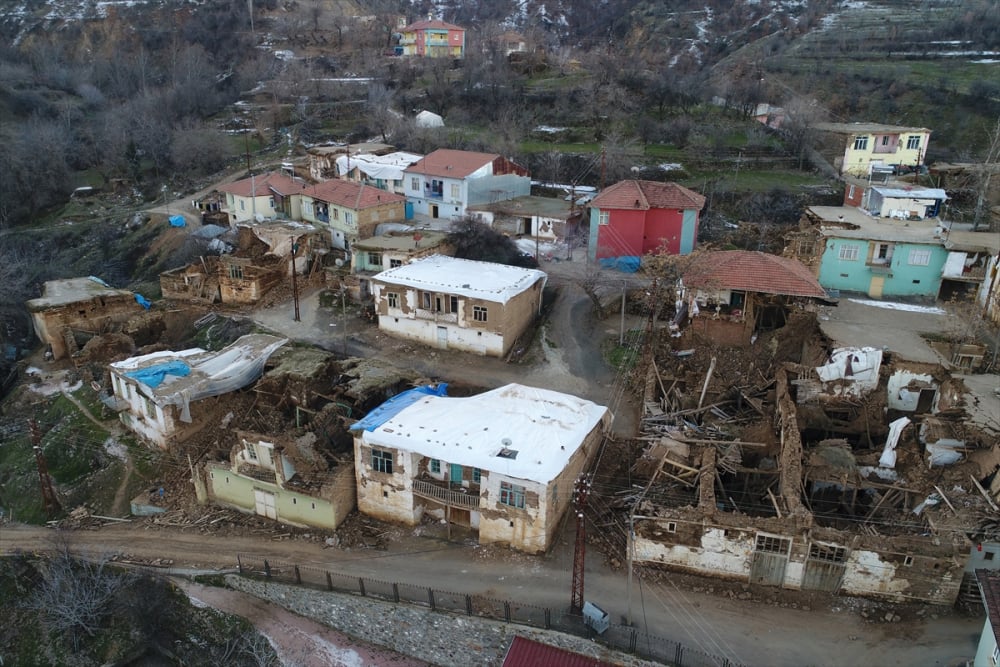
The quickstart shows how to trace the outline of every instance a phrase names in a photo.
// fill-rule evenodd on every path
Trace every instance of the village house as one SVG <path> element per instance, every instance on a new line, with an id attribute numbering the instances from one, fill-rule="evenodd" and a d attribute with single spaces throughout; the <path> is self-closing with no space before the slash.
<path id="1" fill-rule="evenodd" d="M 985 232 L 975 232 L 952 229 L 945 229 L 942 234 L 944 247 L 948 253 L 942 272 L 942 284 L 938 297 L 942 300 L 970 296 L 988 319 L 990 310 L 990 294 L 993 289 L 993 300 L 997 298 L 998 281 L 997 268 L 1000 255 L 1000 234 Z"/>
<path id="2" fill-rule="evenodd" d="M 237 431 L 237 443 L 233 446 L 228 462 L 207 462 L 196 482 L 196 491 L 200 502 L 216 504 L 295 526 L 334 530 L 355 507 L 355 476 L 349 455 L 331 465 L 317 449 L 317 437 L 310 431 L 296 437 L 286 435 L 268 435 Z"/>
<path id="3" fill-rule="evenodd" d="M 383 155 L 365 154 L 344 154 L 336 156 L 336 173 L 338 178 L 357 182 L 401 195 L 406 195 L 403 181 L 405 169 L 421 159 L 420 155 L 403 152 L 394 152 Z M 406 218 L 412 217 L 412 211 Z"/>
<path id="4" fill-rule="evenodd" d="M 874 168 L 887 167 L 899 172 L 908 169 L 918 169 L 923 166 L 928 147 L 931 130 L 924 128 L 887 125 L 875 123 L 817 123 L 813 127 L 819 134 L 819 152 L 840 174 L 866 178 Z"/>
<path id="5" fill-rule="evenodd" d="M 619 258 L 630 258 L 637 265 L 643 255 L 662 252 L 683 255 L 691 253 L 696 246 L 700 212 L 706 202 L 704 197 L 678 184 L 639 180 L 625 180 L 609 187 L 599 193 L 590 203 L 590 234 L 588 254 L 591 261 L 608 260 L 612 263 Z"/>
<path id="6" fill-rule="evenodd" d="M 306 185 L 304 181 L 291 177 L 283 172 L 270 172 L 219 186 L 217 190 L 226 196 L 226 207 L 232 227 L 241 222 L 286 219 L 296 220 L 301 219 L 301 200 L 298 196 Z"/>
<path id="7" fill-rule="evenodd" d="M 371 297 L 370 278 L 377 273 L 405 265 L 412 261 L 436 254 L 450 255 L 451 249 L 446 243 L 448 233 L 432 230 L 416 230 L 412 231 L 395 231 L 354 243 L 351 248 L 351 275 L 345 278 L 344 282 L 352 299 L 363 302 Z"/>
<path id="8" fill-rule="evenodd" d="M 551 546 L 560 522 L 571 502 L 574 482 L 593 459 L 612 421 L 609 409 L 580 398 L 544 389 L 512 384 L 470 397 L 446 397 L 443 385 L 422 387 L 398 395 L 351 427 L 355 434 L 355 467 L 359 511 L 379 519 L 416 526 L 425 515 L 477 531 L 481 544 L 502 543 L 529 553 L 542 553 Z"/>
<path id="9" fill-rule="evenodd" d="M 371 278 L 371 288 L 380 330 L 397 337 L 413 340 L 442 349 L 462 350 L 490 356 L 504 357 L 533 322 L 540 311 L 546 274 L 539 270 L 434 255 L 379 273 Z"/>
<path id="10" fill-rule="evenodd" d="M 569 234 L 577 233 L 584 210 L 561 198 L 530 196 L 524 196 L 494 203 L 469 206 L 468 213 L 476 217 L 496 231 L 512 236 L 525 236 L 544 241 L 565 240 Z"/>
<path id="11" fill-rule="evenodd" d="M 710 337 L 718 344 L 742 345 L 748 343 L 755 333 L 784 326 L 793 307 L 818 299 L 823 300 L 829 298 L 810 270 L 799 261 L 756 251 L 709 251 L 695 258 L 683 273 L 678 296 L 682 306 L 682 313 L 688 316 L 691 330 Z"/>
<path id="12" fill-rule="evenodd" d="M 427 20 L 417 21 L 399 29 L 399 41 L 396 50 L 396 55 L 436 58 L 445 58 L 460 59 L 464 57 L 465 45 L 465 29 L 443 21 L 428 18 Z"/>
<path id="13" fill-rule="evenodd" d="M 218 409 L 216 403 L 205 399 L 238 390 L 259 378 L 270 355 L 288 340 L 264 334 L 247 334 L 218 352 L 196 348 L 175 352 L 170 351 L 154 352 L 110 364 L 112 404 L 119 412 L 119 418 L 128 429 L 162 449 L 168 449 L 172 442 L 187 437 L 201 429 L 215 414 Z"/>
<path id="14" fill-rule="evenodd" d="M 497 154 L 484 153 L 447 149 L 438 149 L 404 170 L 405 192 L 407 199 L 413 206 L 413 213 L 436 218 L 462 218 L 470 206 L 483 205 L 530 195 L 530 178 L 528 170 Z"/>
<path id="15" fill-rule="evenodd" d="M 42 289 L 42 296 L 26 301 L 26 307 L 31 317 L 33 328 L 40 341 L 49 346 L 53 359 L 57 360 L 72 356 L 93 336 L 120 330 L 127 320 L 142 312 L 143 308 L 137 300 L 137 295 L 127 290 L 113 288 L 97 277 L 81 277 L 69 279 L 46 281 Z"/>
<path id="16" fill-rule="evenodd" d="M 903 220 L 922 220 L 928 218 L 938 218 L 941 214 L 944 203 L 948 198 L 944 189 L 920 187 L 904 183 L 868 186 L 849 182 L 845 188 L 845 206 L 854 206 L 860 208 L 874 217 L 882 217 Z"/>
<path id="17" fill-rule="evenodd" d="M 343 155 L 372 155 L 379 156 L 391 153 L 396 149 L 392 145 L 376 142 L 367 142 L 354 144 L 337 144 L 313 146 L 307 149 L 309 176 L 314 181 L 322 181 L 337 178 L 337 159 Z"/>
<path id="18" fill-rule="evenodd" d="M 406 197 L 367 185 L 345 180 L 329 180 L 310 187 L 302 192 L 302 209 L 303 219 L 330 231 L 332 247 L 348 251 L 355 241 L 372 237 L 377 226 L 382 223 L 404 221 L 406 214 Z"/>

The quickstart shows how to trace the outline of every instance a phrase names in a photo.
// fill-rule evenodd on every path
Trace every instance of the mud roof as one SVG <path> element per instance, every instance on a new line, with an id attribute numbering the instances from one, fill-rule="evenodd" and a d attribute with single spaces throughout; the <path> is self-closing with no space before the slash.
<path id="1" fill-rule="evenodd" d="M 27 309 L 31 312 L 36 312 L 50 308 L 88 300 L 98 297 L 132 297 L 132 291 L 114 288 L 99 278 L 91 276 L 60 280 L 48 281 L 44 283 L 41 297 L 26 302 Z"/>

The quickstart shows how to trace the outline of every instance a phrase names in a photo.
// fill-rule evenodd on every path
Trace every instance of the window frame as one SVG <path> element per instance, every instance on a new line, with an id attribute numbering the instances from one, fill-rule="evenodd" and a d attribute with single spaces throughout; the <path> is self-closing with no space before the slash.
<path id="1" fill-rule="evenodd" d="M 907 150 L 919 150 L 921 147 L 921 135 L 911 135 L 907 137 L 907 142 L 906 146 Z"/>
<path id="2" fill-rule="evenodd" d="M 371 448 L 371 469 L 375 472 L 391 475 L 393 474 L 394 461 L 394 457 L 392 453 L 386 450 Z"/>
<path id="3" fill-rule="evenodd" d="M 388 307 L 390 308 L 399 309 L 399 293 L 395 292 L 387 292 L 386 294 Z"/>
<path id="4" fill-rule="evenodd" d="M 478 305 L 474 305 L 472 311 L 473 309 L 473 320 L 477 322 L 486 323 L 488 322 L 488 307 Z"/>
<path id="5" fill-rule="evenodd" d="M 929 266 L 932 253 L 932 251 L 928 249 L 912 248 L 909 253 L 907 260 L 908 265 L 913 266 Z"/>
<path id="6" fill-rule="evenodd" d="M 376 265 L 380 267 L 383 265 L 383 255 L 381 252 L 373 251 L 367 251 L 367 264 L 372 265 Z"/>
<path id="7" fill-rule="evenodd" d="M 518 485 L 511 482 L 501 481 L 500 488 L 499 503 L 517 509 L 525 509 L 525 502 L 526 490 L 524 486 Z"/>
<path id="8" fill-rule="evenodd" d="M 868 143 L 869 139 L 868 135 L 855 135 L 853 145 L 853 150 L 862 151 L 868 151 Z"/>
<path id="9" fill-rule="evenodd" d="M 598 226 L 606 226 L 610 224 L 610 211 L 599 210 L 598 215 Z"/>
<path id="10" fill-rule="evenodd" d="M 853 262 L 858 261 L 860 254 L 860 244 L 850 243 L 841 243 L 838 248 L 838 259 L 842 261 L 848 261 Z"/>
<path id="11" fill-rule="evenodd" d="M 429 471 L 433 474 L 441 474 L 441 463 L 440 459 L 430 459 L 429 464 Z"/>

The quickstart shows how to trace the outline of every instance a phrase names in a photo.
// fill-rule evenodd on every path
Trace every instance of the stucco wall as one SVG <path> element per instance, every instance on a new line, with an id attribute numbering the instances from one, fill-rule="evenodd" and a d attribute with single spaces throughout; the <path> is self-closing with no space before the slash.
<path id="1" fill-rule="evenodd" d="M 942 270 L 948 254 L 940 245 L 899 243 L 894 246 L 891 261 L 884 269 L 876 268 L 875 272 L 867 263 L 870 241 L 858 239 L 831 238 L 826 239 L 818 279 L 824 288 L 867 293 L 871 290 L 873 277 L 878 276 L 883 278 L 882 296 L 923 296 L 936 297 L 940 287 Z M 911 251 L 929 251 L 929 262 L 925 265 L 913 265 L 909 263 Z M 839 259 L 840 248 L 845 245 L 858 246 L 857 258 L 853 260 Z"/>

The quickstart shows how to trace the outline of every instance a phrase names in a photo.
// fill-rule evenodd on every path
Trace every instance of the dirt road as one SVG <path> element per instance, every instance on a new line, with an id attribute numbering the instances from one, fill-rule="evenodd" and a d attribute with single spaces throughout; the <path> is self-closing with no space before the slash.
<path id="1" fill-rule="evenodd" d="M 641 629 L 704 651 L 749 665 L 846 665 L 955 665 L 974 655 L 983 620 L 966 618 L 941 609 L 927 608 L 925 617 L 909 617 L 899 624 L 868 621 L 856 613 L 859 600 L 831 597 L 804 610 L 803 604 L 781 606 L 777 593 L 768 588 L 762 595 L 775 595 L 777 601 L 732 599 L 670 583 L 674 577 L 666 576 L 661 584 L 637 580 L 633 588 L 633 617 Z M 85 554 L 126 553 L 139 558 L 169 558 L 177 567 L 233 568 L 237 551 L 284 562 L 324 568 L 344 574 L 483 595 L 558 609 L 567 606 L 572 558 L 572 541 L 567 534 L 549 555 L 534 557 L 505 550 L 490 550 L 473 543 L 450 543 L 437 538 L 410 537 L 392 542 L 387 550 L 340 550 L 301 540 L 268 541 L 252 536 L 217 536 L 150 528 L 140 524 L 112 526 L 69 533 L 73 548 Z M 586 573 L 586 599 L 598 602 L 618 623 L 627 613 L 625 575 L 605 567 L 596 549 L 589 550 Z M 45 550 L 51 546 L 56 532 L 49 529 L 10 524 L 0 527 L 0 552 Z"/>

